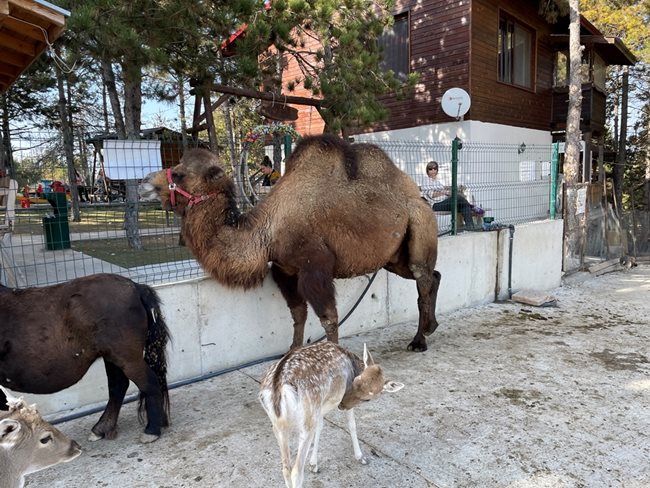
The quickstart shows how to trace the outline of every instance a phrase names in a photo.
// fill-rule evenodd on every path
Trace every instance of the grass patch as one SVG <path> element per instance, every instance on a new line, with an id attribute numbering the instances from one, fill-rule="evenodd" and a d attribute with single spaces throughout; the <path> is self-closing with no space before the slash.
<path id="1" fill-rule="evenodd" d="M 116 231 L 123 230 L 125 206 L 121 204 L 106 205 L 98 204 L 85 205 L 80 208 L 80 222 L 72 222 L 72 209 L 68 208 L 69 229 L 71 233 L 105 231 Z M 42 234 L 42 218 L 48 214 L 52 214 L 52 207 L 48 205 L 29 209 L 17 209 L 17 213 L 14 232 L 18 234 Z M 167 219 L 172 220 L 173 216 L 160 209 L 160 204 L 155 204 L 140 204 L 138 219 L 138 225 L 139 229 L 164 228 L 167 224 Z"/>
<path id="2" fill-rule="evenodd" d="M 155 235 L 140 236 L 144 249 L 136 250 L 129 248 L 126 238 L 105 239 L 72 241 L 72 249 L 124 268 L 130 268 L 152 264 L 158 264 L 189 259 L 193 257 L 187 248 L 178 246 L 178 234 L 161 234 Z"/>

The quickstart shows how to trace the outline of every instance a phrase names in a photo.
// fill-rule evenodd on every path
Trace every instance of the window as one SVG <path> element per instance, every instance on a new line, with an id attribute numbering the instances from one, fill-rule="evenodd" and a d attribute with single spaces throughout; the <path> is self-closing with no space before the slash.
<path id="1" fill-rule="evenodd" d="M 554 87 L 558 88 L 568 86 L 569 82 L 569 55 L 567 51 L 560 51 L 555 53 L 554 68 Z M 591 82 L 590 69 L 590 53 L 586 51 L 583 52 L 580 70 L 581 83 L 587 83 Z M 604 70 L 599 70 L 602 74 L 597 75 L 602 79 L 602 88 L 604 89 Z M 595 66 L 596 66 L 594 61 L 594 78 L 596 78 Z"/>
<path id="2" fill-rule="evenodd" d="M 398 78 L 405 79 L 409 72 L 410 61 L 409 46 L 409 32 L 408 13 L 404 13 L 394 17 L 394 23 L 391 29 L 383 33 L 378 42 L 383 55 L 380 67 L 385 71 L 392 70 Z"/>
<path id="3" fill-rule="evenodd" d="M 533 88 L 533 57 L 534 35 L 533 31 L 508 17 L 501 15 L 499 22 L 498 55 L 498 71 L 499 81 L 527 88 Z"/>

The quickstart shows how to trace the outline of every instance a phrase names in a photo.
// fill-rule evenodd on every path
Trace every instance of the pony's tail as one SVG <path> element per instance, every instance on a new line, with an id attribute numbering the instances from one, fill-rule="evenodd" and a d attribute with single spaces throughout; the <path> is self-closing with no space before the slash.
<path id="1" fill-rule="evenodd" d="M 166 347 L 170 337 L 168 329 L 160 309 L 160 300 L 154 289 L 147 285 L 135 283 L 140 296 L 141 301 L 147 311 L 148 323 L 148 327 L 144 350 L 144 359 L 147 364 L 154 372 L 158 379 L 160 386 L 162 395 L 164 415 L 163 426 L 168 426 L 170 415 L 170 409 L 167 379 L 167 368 Z M 139 398 L 138 413 L 139 420 L 143 421 L 145 412 L 144 395 L 141 391 Z"/>

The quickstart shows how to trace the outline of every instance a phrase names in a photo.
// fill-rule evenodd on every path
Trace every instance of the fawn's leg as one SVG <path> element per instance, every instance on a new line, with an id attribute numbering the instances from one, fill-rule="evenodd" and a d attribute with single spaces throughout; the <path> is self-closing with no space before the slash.
<path id="1" fill-rule="evenodd" d="M 288 433 L 279 428 L 274 425 L 273 430 L 280 449 L 282 472 L 287 488 L 292 488 L 291 479 L 290 449 L 289 444 Z"/>
<path id="2" fill-rule="evenodd" d="M 300 432 L 299 439 L 299 444 L 291 474 L 291 479 L 293 483 L 293 488 L 303 488 L 304 470 L 306 463 L 309 449 L 314 439 L 315 432 L 314 428 L 310 430 L 304 429 Z"/>
<path id="3" fill-rule="evenodd" d="M 320 435 L 323 427 L 323 418 L 324 417 L 320 416 L 317 422 L 316 426 L 316 430 L 310 459 L 309 463 L 310 467 L 310 471 L 316 473 L 318 472 L 318 463 L 317 459 L 318 455 L 318 448 Z"/>
<path id="4" fill-rule="evenodd" d="M 357 436 L 356 425 L 354 414 L 354 409 L 346 410 L 346 414 L 348 423 L 348 426 L 352 440 L 355 458 L 362 464 L 367 464 L 367 460 L 363 456 L 359 444 Z"/>

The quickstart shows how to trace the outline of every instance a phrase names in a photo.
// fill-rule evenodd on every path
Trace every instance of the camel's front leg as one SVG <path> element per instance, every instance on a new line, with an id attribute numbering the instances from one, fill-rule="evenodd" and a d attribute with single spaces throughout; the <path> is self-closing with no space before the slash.
<path id="1" fill-rule="evenodd" d="M 338 314 L 336 308 L 335 290 L 333 274 L 335 258 L 333 254 L 321 251 L 320 253 L 309 254 L 309 261 L 298 271 L 298 291 L 312 307 L 318 316 L 325 331 L 328 341 L 338 343 Z"/>
<path id="2" fill-rule="evenodd" d="M 304 329 L 307 316 L 307 304 L 305 300 L 298 291 L 298 281 L 297 276 L 287 274 L 283 271 L 277 265 L 273 264 L 271 269 L 272 277 L 278 286 L 290 309 L 291 315 L 294 322 L 294 330 L 291 348 L 299 347 L 303 345 L 304 341 Z"/>

